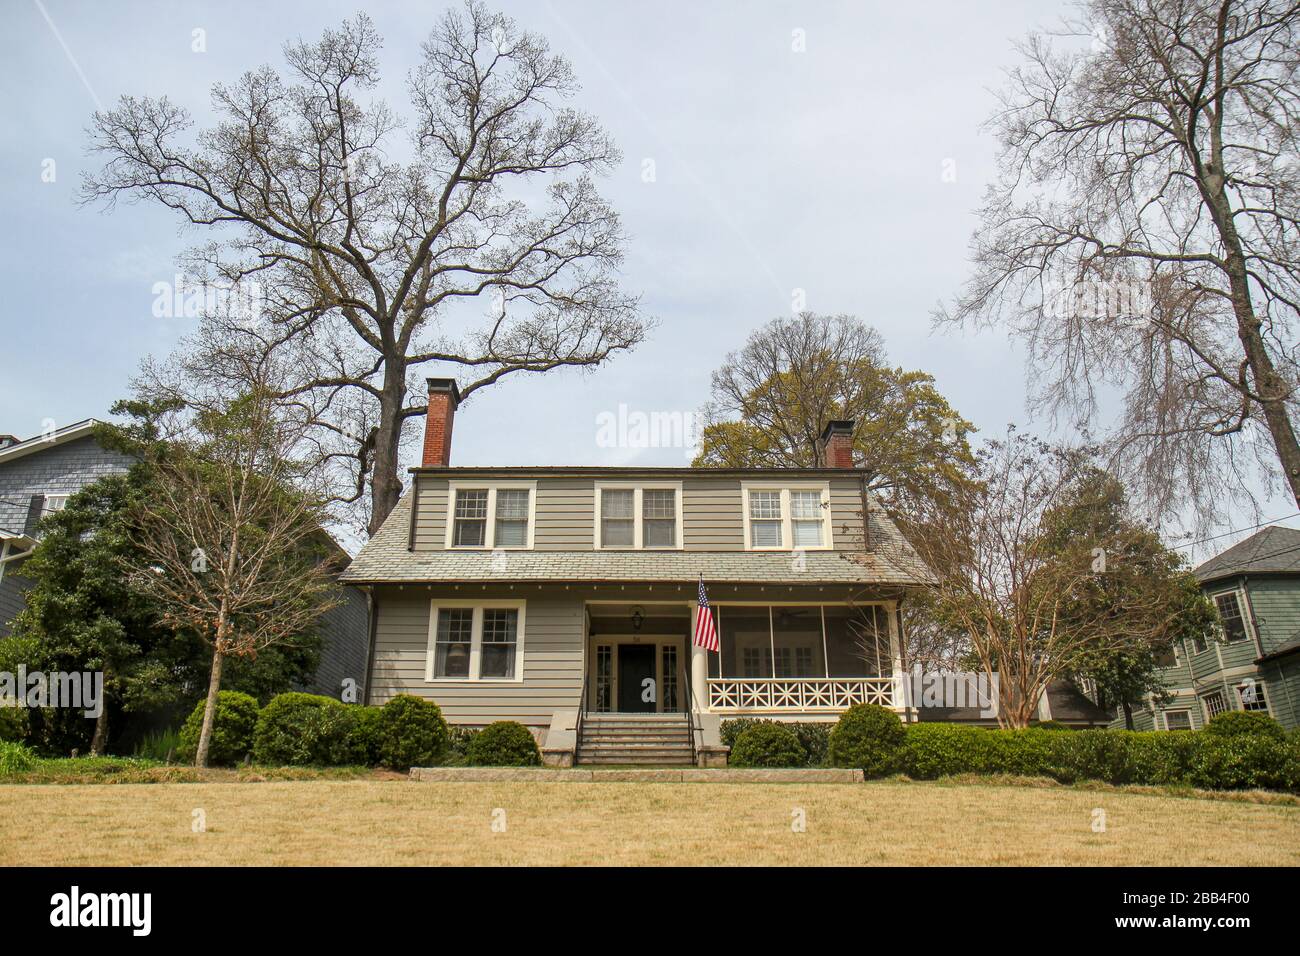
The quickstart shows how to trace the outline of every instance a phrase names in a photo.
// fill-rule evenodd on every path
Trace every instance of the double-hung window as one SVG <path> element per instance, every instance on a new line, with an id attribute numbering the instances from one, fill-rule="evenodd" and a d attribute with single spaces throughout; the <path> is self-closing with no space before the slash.
<path id="1" fill-rule="evenodd" d="M 676 483 L 633 484 L 612 483 L 596 485 L 596 518 L 595 527 L 596 547 L 601 550 L 634 549 L 680 549 L 682 545 L 682 516 L 681 485 Z"/>
<path id="2" fill-rule="evenodd" d="M 746 547 L 751 550 L 827 549 L 831 547 L 831 528 L 828 485 L 822 484 L 814 486 L 779 487 L 763 485 L 746 485 L 742 487 Z"/>
<path id="3" fill-rule="evenodd" d="M 479 485 L 454 484 L 449 487 L 449 503 L 450 519 L 448 523 L 446 547 L 453 549 L 527 549 L 532 547 L 536 488 L 533 482 L 520 483 L 499 483 Z"/>
<path id="4" fill-rule="evenodd" d="M 431 608 L 430 633 L 430 651 L 426 668 L 426 679 L 430 681 L 449 680 L 522 681 L 522 660 L 524 636 L 525 601 L 484 602 L 454 601 L 433 601 Z"/>
<path id="5" fill-rule="evenodd" d="M 1214 595 L 1214 601 L 1221 620 L 1225 641 L 1229 643 L 1244 641 L 1247 637 L 1245 620 L 1242 610 L 1238 592 L 1234 591 Z"/>

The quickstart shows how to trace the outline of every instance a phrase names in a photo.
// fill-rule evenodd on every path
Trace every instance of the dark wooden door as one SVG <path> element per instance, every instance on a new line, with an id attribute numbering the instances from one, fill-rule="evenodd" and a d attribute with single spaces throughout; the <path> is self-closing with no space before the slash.
<path id="1" fill-rule="evenodd" d="M 655 680 L 655 645 L 620 644 L 618 648 L 618 673 L 619 681 L 618 712 L 655 712 L 659 688 L 655 688 L 654 699 L 644 700 L 647 678 Z"/>

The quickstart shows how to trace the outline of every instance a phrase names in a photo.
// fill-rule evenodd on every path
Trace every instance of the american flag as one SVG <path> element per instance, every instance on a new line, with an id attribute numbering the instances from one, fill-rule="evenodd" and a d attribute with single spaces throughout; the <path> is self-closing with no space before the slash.
<path id="1" fill-rule="evenodd" d="M 718 652 L 720 648 L 718 637 L 702 577 L 699 577 L 698 607 L 693 643 L 709 651 Z"/>

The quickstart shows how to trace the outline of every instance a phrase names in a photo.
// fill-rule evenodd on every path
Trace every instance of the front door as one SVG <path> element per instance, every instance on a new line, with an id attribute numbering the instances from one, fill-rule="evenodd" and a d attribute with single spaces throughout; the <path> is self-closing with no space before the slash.
<path id="1" fill-rule="evenodd" d="M 620 644 L 618 648 L 618 711 L 623 712 L 655 712 L 659 689 L 654 685 L 656 645 Z"/>

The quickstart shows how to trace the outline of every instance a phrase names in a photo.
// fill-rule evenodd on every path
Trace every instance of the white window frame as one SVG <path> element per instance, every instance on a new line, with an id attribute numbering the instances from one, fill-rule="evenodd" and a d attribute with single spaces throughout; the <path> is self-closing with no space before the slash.
<path id="1" fill-rule="evenodd" d="M 42 518 L 59 512 L 66 508 L 67 503 L 71 496 L 71 493 L 60 493 L 56 494 L 49 494 L 43 495 L 41 514 Z M 53 501 L 59 502 L 58 508 L 52 508 L 49 504 Z"/>
<path id="2" fill-rule="evenodd" d="M 1249 642 L 1251 638 L 1251 625 L 1246 613 L 1246 603 L 1239 587 L 1227 590 L 1215 592 L 1209 596 L 1218 611 L 1218 598 L 1233 594 L 1236 601 L 1239 619 L 1242 625 L 1242 637 L 1235 640 L 1229 640 L 1226 629 L 1219 625 L 1220 640 L 1225 644 L 1240 644 Z"/>
<path id="3" fill-rule="evenodd" d="M 534 550 L 537 486 L 537 481 L 483 481 L 459 480 L 449 482 L 446 515 L 445 549 L 461 551 L 528 550 Z M 495 545 L 497 490 L 529 490 L 529 502 L 527 538 L 525 545 Z M 486 490 L 488 494 L 486 523 L 483 545 L 454 545 L 456 496 L 459 491 L 471 491 Z"/>
<path id="4" fill-rule="evenodd" d="M 811 551 L 828 551 L 834 549 L 833 526 L 830 503 L 830 485 L 828 481 L 816 482 L 762 482 L 741 482 L 741 502 L 745 551 L 792 552 L 796 550 Z M 782 544 L 778 546 L 756 546 L 752 544 L 750 509 L 750 491 L 780 491 Z M 822 514 L 822 544 L 817 546 L 795 546 L 793 538 L 793 520 L 790 494 L 797 491 L 820 491 Z"/>
<path id="5" fill-rule="evenodd" d="M 1226 696 L 1221 689 L 1215 689 L 1200 696 L 1199 700 L 1202 706 L 1205 721 L 1207 724 L 1217 715 L 1213 713 L 1209 703 L 1209 699 L 1217 695 L 1224 706 L 1218 713 L 1226 713 L 1233 710 L 1231 702 Z"/>
<path id="6" fill-rule="evenodd" d="M 1255 679 L 1254 684 L 1255 690 L 1264 704 L 1264 708 L 1248 708 L 1243 696 L 1244 687 L 1241 683 L 1233 685 L 1235 696 L 1235 701 L 1239 709 L 1246 712 L 1261 713 L 1272 716 L 1271 701 L 1271 695 L 1267 692 L 1264 681 Z"/>
<path id="7" fill-rule="evenodd" d="M 1169 715 L 1172 713 L 1179 713 L 1187 715 L 1188 725 L 1186 730 L 1191 731 L 1195 729 L 1190 708 L 1179 708 L 1167 709 L 1163 712 L 1166 733 L 1175 730 L 1169 726 Z M 1182 731 L 1184 727 L 1177 730 Z"/>
<path id="8" fill-rule="evenodd" d="M 435 684 L 519 684 L 524 682 L 524 668 L 526 600 L 465 600 L 435 599 L 430 602 L 430 613 L 426 657 L 425 682 Z M 472 609 L 471 644 L 468 677 L 434 677 L 438 618 L 440 610 L 463 609 Z M 516 639 L 515 676 L 506 678 L 480 676 L 484 610 L 512 609 L 518 612 Z"/>
<path id="9" fill-rule="evenodd" d="M 595 497 L 593 535 L 594 549 L 614 551 L 676 551 L 684 549 L 684 504 L 681 481 L 597 481 L 594 486 Z M 643 493 L 647 490 L 671 490 L 675 492 L 676 512 L 676 523 L 673 546 L 646 546 L 643 542 Z M 604 546 L 602 542 L 602 499 L 604 490 L 621 491 L 633 490 L 633 546 Z"/>

